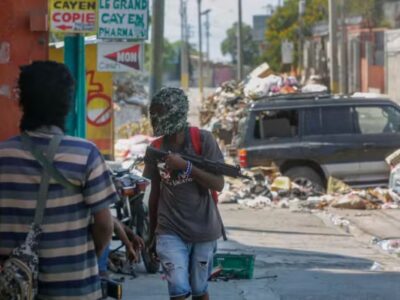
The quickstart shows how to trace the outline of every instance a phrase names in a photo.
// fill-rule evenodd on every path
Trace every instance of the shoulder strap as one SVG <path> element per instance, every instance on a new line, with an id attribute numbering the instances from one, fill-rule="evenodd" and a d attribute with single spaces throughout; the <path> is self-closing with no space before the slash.
<path id="1" fill-rule="evenodd" d="M 163 137 L 160 137 L 158 138 L 152 142 L 151 141 L 151 146 L 157 149 L 161 149 L 162 144 L 163 140 Z"/>
<path id="2" fill-rule="evenodd" d="M 72 183 L 65 178 L 63 174 L 61 174 L 59 170 L 45 157 L 41 151 L 36 148 L 28 134 L 22 132 L 21 137 L 22 143 L 24 144 L 34 157 L 41 165 L 57 182 L 61 184 L 67 189 L 74 192 L 81 192 L 81 187 Z M 60 137 L 59 144 L 62 139 L 62 135 L 55 135 L 52 140 L 52 141 L 56 138 Z"/>
<path id="3" fill-rule="evenodd" d="M 43 221 L 43 218 L 47 200 L 49 183 L 50 179 L 50 175 L 44 167 L 42 174 L 42 177 L 38 195 L 37 202 L 34 219 L 34 223 L 37 225 L 41 225 Z M 50 164 L 52 164 L 56 152 L 62 139 L 62 135 L 55 135 L 51 140 L 48 147 L 47 152 L 47 159 Z"/>
<path id="4" fill-rule="evenodd" d="M 202 153 L 202 149 L 201 140 L 200 131 L 198 127 L 190 127 L 189 130 L 190 130 L 190 134 L 193 147 L 197 155 L 201 155 Z"/>

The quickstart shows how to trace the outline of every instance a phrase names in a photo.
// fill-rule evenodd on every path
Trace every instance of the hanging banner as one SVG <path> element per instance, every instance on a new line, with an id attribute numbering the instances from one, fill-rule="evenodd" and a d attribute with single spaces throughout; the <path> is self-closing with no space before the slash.
<path id="1" fill-rule="evenodd" d="M 75 33 L 92 33 L 96 32 L 97 24 L 97 17 L 96 10 L 97 0 L 49 0 L 50 32 Z"/>
<path id="2" fill-rule="evenodd" d="M 282 41 L 281 50 L 281 54 L 282 64 L 292 64 L 294 60 L 293 53 L 294 55 L 294 43 L 287 40 L 283 40 L 285 41 Z"/>
<path id="3" fill-rule="evenodd" d="M 144 44 L 140 43 L 122 43 L 109 42 L 105 43 L 98 43 L 97 62 L 97 71 L 102 72 L 126 72 L 139 71 L 143 70 L 144 56 Z"/>
<path id="4" fill-rule="evenodd" d="M 128 40 L 146 40 L 148 37 L 148 20 L 149 0 L 99 0 L 98 15 L 99 24 L 98 29 L 98 33 L 97 35 L 99 39 Z"/>

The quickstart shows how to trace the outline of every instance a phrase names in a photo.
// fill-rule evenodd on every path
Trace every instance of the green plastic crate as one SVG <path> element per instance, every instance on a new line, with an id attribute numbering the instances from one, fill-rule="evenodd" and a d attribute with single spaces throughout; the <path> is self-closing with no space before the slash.
<path id="1" fill-rule="evenodd" d="M 213 266 L 222 268 L 221 276 L 224 276 L 229 278 L 244 279 L 253 279 L 254 269 L 255 255 L 240 254 L 222 253 L 218 253 L 214 255 L 213 262 Z"/>

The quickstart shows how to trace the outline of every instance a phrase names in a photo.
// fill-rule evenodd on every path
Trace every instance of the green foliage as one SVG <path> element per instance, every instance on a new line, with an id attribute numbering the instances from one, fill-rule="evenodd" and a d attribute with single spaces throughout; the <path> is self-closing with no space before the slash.
<path id="1" fill-rule="evenodd" d="M 300 34 L 305 37 L 311 36 L 311 29 L 317 22 L 328 19 L 328 0 L 307 0 L 305 13 L 300 22 L 298 8 L 298 0 L 287 0 L 283 6 L 277 9 L 273 16 L 268 20 L 267 24 L 266 39 L 267 47 L 262 59 L 269 63 L 272 69 L 276 71 L 280 71 L 284 69 L 281 63 L 281 45 L 282 41 L 287 40 L 293 42 L 295 45 L 295 51 L 294 55 L 295 63 L 297 66 L 298 56 L 298 46 Z"/>
<path id="2" fill-rule="evenodd" d="M 243 36 L 243 59 L 244 65 L 253 66 L 258 63 L 258 48 L 257 43 L 254 42 L 252 36 L 252 27 L 246 24 L 243 24 L 242 28 Z M 228 29 L 226 33 L 227 35 L 225 39 L 221 44 L 221 50 L 223 55 L 230 55 L 232 63 L 237 63 L 237 23 L 234 23 L 231 28 Z"/>
<path id="3" fill-rule="evenodd" d="M 175 51 L 174 44 L 170 43 L 167 39 L 164 39 L 163 56 L 163 67 L 164 71 L 168 71 L 171 67 L 176 56 L 177 55 Z M 145 43 L 145 70 L 149 72 L 150 72 L 151 52 L 151 44 L 149 43 Z"/>
<path id="4" fill-rule="evenodd" d="M 345 10 L 348 15 L 362 16 L 365 22 L 367 27 L 371 28 L 373 27 L 385 25 L 385 22 L 383 9 L 384 3 L 390 1 L 384 0 L 353 0 L 351 1 L 345 1 Z"/>

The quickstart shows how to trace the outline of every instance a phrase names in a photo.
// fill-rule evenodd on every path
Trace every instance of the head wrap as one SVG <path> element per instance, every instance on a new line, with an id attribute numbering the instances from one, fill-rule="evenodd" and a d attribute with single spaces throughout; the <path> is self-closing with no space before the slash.
<path id="1" fill-rule="evenodd" d="M 177 88 L 173 88 L 169 87 L 161 89 L 158 93 L 154 95 L 151 101 L 151 107 L 155 105 L 159 105 L 163 106 L 164 110 L 163 114 L 150 114 L 150 117 L 153 128 L 154 134 L 156 136 L 171 135 L 180 131 L 184 129 L 188 126 L 187 121 L 189 106 L 188 99 L 183 90 Z"/>

